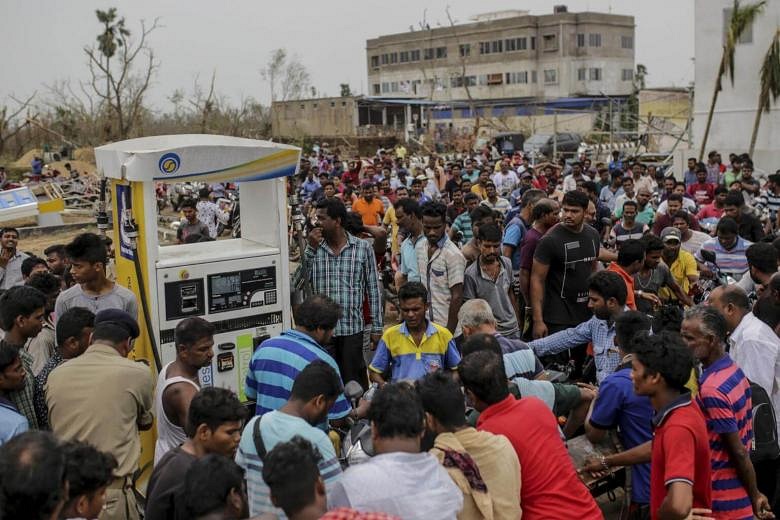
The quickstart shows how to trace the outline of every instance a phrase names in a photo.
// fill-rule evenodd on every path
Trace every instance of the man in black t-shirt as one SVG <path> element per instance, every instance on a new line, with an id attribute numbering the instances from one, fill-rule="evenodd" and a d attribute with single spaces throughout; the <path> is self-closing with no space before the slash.
<path id="1" fill-rule="evenodd" d="M 200 390 L 191 401 L 185 428 L 188 438 L 183 444 L 168 452 L 155 466 L 150 478 L 147 490 L 147 498 L 144 518 L 148 520 L 188 518 L 182 507 L 182 488 L 187 470 L 197 459 L 212 453 L 233 459 L 239 444 L 243 422 L 246 416 L 246 410 L 235 395 L 227 389 L 207 387 Z"/>
<path id="2" fill-rule="evenodd" d="M 552 228 L 540 239 L 535 252 L 532 270 L 530 287 L 532 307 L 534 337 L 539 338 L 558 331 L 575 326 L 589 319 L 590 313 L 587 308 L 588 294 L 588 278 L 595 269 L 595 264 L 599 254 L 600 238 L 595 229 L 584 224 L 584 219 L 589 200 L 583 192 L 571 191 L 564 195 L 562 205 L 562 221 Z"/>
<path id="3" fill-rule="evenodd" d="M 772 284 L 773 278 L 779 276 L 777 267 L 778 263 L 778 252 L 773 245 L 765 242 L 760 242 L 747 247 L 746 254 L 750 277 L 754 283 L 762 285 L 764 289 L 753 307 L 753 314 L 760 320 L 764 322 L 775 331 L 780 321 L 780 306 L 773 295 Z"/>

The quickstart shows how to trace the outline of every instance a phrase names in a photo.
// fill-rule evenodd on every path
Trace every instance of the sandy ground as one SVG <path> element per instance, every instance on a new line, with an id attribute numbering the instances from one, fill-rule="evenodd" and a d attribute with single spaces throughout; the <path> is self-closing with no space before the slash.
<path id="1" fill-rule="evenodd" d="M 59 231 L 52 233 L 44 233 L 26 238 L 20 240 L 19 249 L 26 252 L 30 252 L 38 256 L 43 256 L 43 251 L 49 246 L 55 244 L 66 244 L 79 234 L 86 232 L 98 232 L 95 225 L 86 224 L 82 227 L 76 228 L 65 231 Z"/>

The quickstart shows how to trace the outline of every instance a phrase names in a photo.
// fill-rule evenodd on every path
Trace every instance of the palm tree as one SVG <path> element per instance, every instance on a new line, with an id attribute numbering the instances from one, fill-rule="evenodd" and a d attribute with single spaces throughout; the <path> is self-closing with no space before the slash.
<path id="1" fill-rule="evenodd" d="M 722 80 L 724 75 L 728 73 L 733 88 L 734 80 L 734 74 L 736 46 L 746 30 L 751 27 L 753 22 L 763 10 L 767 0 L 760 0 L 756 3 L 740 6 L 740 0 L 734 0 L 731 17 L 723 46 L 722 56 L 718 70 L 706 125 L 700 149 L 699 161 L 702 161 L 719 93 L 722 89 Z"/>
<path id="2" fill-rule="evenodd" d="M 778 28 L 766 54 L 761 69 L 761 86 L 758 101 L 758 105 L 751 138 L 749 150 L 749 153 L 752 157 L 754 150 L 758 131 L 763 112 L 769 112 L 771 107 L 771 103 L 776 101 L 780 94 L 780 28 Z"/>

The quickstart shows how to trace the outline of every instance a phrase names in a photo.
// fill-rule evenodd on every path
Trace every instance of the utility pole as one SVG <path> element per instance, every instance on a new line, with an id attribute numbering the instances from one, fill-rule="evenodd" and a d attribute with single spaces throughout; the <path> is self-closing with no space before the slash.
<path id="1" fill-rule="evenodd" d="M 694 98 L 693 100 L 694 92 L 693 87 L 689 87 L 688 91 L 689 95 L 689 100 L 688 119 L 687 123 L 688 131 L 688 139 L 689 149 L 693 149 L 693 115 L 692 117 Z"/>
<path id="2" fill-rule="evenodd" d="M 611 153 L 613 149 L 613 110 L 612 99 L 610 96 L 609 101 L 609 113 L 608 117 L 609 125 L 609 146 L 610 150 L 609 153 Z"/>
<path id="3" fill-rule="evenodd" d="M 557 110 L 554 109 L 553 117 L 554 115 L 553 124 L 553 161 L 557 160 L 557 144 L 558 122 L 558 115 Z"/>

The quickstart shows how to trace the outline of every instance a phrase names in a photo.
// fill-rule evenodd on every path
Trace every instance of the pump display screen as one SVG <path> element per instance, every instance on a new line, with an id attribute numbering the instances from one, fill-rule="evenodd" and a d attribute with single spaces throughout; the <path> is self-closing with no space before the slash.
<path id="1" fill-rule="evenodd" d="M 231 310 L 272 304 L 276 303 L 276 267 L 266 267 L 233 272 L 208 275 L 209 313 L 222 312 Z"/>

